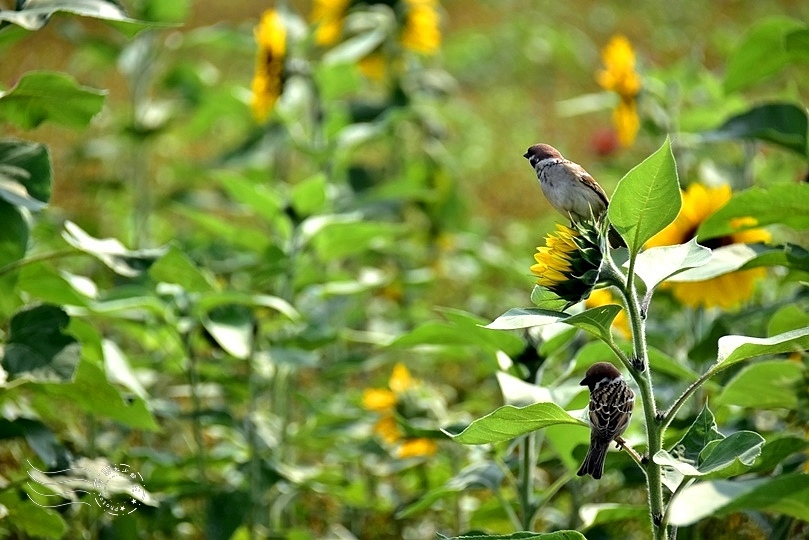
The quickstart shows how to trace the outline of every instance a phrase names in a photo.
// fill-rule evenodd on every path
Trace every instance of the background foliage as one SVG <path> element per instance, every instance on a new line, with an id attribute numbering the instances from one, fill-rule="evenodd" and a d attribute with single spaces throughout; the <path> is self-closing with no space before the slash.
<path id="1" fill-rule="evenodd" d="M 681 538 L 797 538 L 805 534 L 809 510 L 806 401 L 807 253 L 807 8 L 799 2 L 609 6 L 586 3 L 464 2 L 353 2 L 340 38 L 328 43 L 317 37 L 308 2 L 127 2 L 125 14 L 107 2 L 30 2 L 0 10 L 0 332 L 3 339 L 0 405 L 0 530 L 19 537 L 212 538 L 427 538 L 477 532 L 518 539 L 567 528 L 546 538 L 648 536 L 644 479 L 626 453 L 609 453 L 606 476 L 598 482 L 574 477 L 589 435 L 567 412 L 586 407 L 587 393 L 576 384 L 588 365 L 613 355 L 601 340 L 617 311 L 609 306 L 565 322 L 518 311 L 482 327 L 514 306 L 531 305 L 530 255 L 559 217 L 547 206 L 521 153 L 534 141 L 550 142 L 589 170 L 607 191 L 669 138 L 680 186 L 728 184 L 734 197 L 687 233 L 728 256 L 678 276 L 697 281 L 765 267 L 753 290 L 730 309 L 683 305 L 672 282 L 659 285 L 646 325 L 656 398 L 667 405 L 719 361 L 725 369 L 699 389 L 672 421 L 663 448 L 711 446 L 714 453 L 673 455 L 671 467 L 698 480 L 670 511 Z M 148 491 L 132 514 L 111 517 L 87 495 L 41 489 L 33 472 L 85 468 L 88 478 L 69 477 L 75 490 L 110 465 L 126 463 L 139 472 Z M 619 96 L 598 86 L 602 47 L 618 32 L 629 37 L 643 85 L 636 104 L 641 128 L 632 146 L 621 147 L 611 122 Z M 257 66 L 254 27 L 267 8 L 277 8 L 287 35 L 281 95 L 266 119 L 252 115 L 250 87 Z M 440 50 L 402 38 L 415 5 L 437 9 L 442 21 Z M 762 436 L 738 462 L 718 459 L 717 442 L 752 431 Z M 638 275 L 655 284 L 671 276 L 657 269 L 677 253 L 646 250 L 638 258 Z M 767 227 L 770 243 L 748 246 L 732 238 L 741 227 Z M 636 414 L 626 437 L 643 452 L 643 414 Z M 624 196 L 615 215 L 632 216 L 638 209 Z M 680 253 L 683 270 L 700 255 L 690 247 Z M 517 459 L 530 438 L 536 463 Z M 496 438 L 479 419 L 495 416 Z M 630 346 L 613 330 L 618 348 Z"/>

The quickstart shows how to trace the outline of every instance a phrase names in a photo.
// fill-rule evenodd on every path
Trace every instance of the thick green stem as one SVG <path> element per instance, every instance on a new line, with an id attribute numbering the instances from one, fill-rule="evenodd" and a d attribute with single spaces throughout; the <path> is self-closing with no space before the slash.
<path id="1" fill-rule="evenodd" d="M 521 511 L 521 520 L 522 530 L 528 531 L 531 530 L 534 513 L 533 488 L 534 468 L 536 461 L 536 441 L 534 433 L 528 433 L 520 444 L 520 457 L 519 496 Z"/>
<path id="2" fill-rule="evenodd" d="M 652 456 L 662 449 L 663 435 L 663 428 L 657 417 L 657 411 L 648 359 L 646 341 L 645 318 L 640 306 L 640 300 L 635 283 L 634 264 L 635 258 L 631 257 L 625 283 L 617 277 L 622 275 L 609 258 L 607 261 L 606 270 L 611 282 L 618 287 L 624 298 L 632 331 L 633 351 L 630 373 L 638 386 L 644 413 L 649 457 L 643 465 L 646 474 L 650 514 L 655 539 L 667 539 L 666 526 L 661 526 L 665 510 L 663 498 L 662 472 L 660 466 L 653 462 Z"/>

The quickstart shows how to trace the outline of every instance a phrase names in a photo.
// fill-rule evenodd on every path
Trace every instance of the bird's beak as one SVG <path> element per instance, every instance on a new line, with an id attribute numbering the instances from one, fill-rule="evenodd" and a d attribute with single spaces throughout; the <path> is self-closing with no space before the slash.
<path id="1" fill-rule="evenodd" d="M 527 152 L 522 156 L 527 159 L 529 158 L 529 153 Z"/>
<path id="2" fill-rule="evenodd" d="M 587 379 L 588 378 L 584 378 L 579 384 L 581 386 L 588 386 Z"/>

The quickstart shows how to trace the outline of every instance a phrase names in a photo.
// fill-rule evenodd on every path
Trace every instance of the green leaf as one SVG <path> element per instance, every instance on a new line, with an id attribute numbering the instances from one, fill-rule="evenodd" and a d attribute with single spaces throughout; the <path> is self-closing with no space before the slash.
<path id="1" fill-rule="evenodd" d="M 450 537 L 437 533 L 438 540 L 586 540 L 585 536 L 578 531 L 568 530 L 561 530 L 547 533 L 539 533 L 523 531 L 509 534 L 493 534 L 473 533 L 465 535 Z"/>
<path id="2" fill-rule="evenodd" d="M 200 231 L 208 233 L 208 237 L 216 238 L 219 242 L 236 245 L 254 253 L 263 250 L 270 245 L 271 239 L 265 231 L 257 227 L 247 226 L 243 223 L 230 217 L 214 215 L 209 211 L 196 208 L 186 205 L 177 204 L 172 206 L 172 212 L 188 220 Z"/>
<path id="3" fill-rule="evenodd" d="M 682 202 L 675 160 L 671 150 L 671 141 L 667 138 L 659 149 L 630 171 L 619 182 L 609 206 L 608 212 L 609 220 L 625 240 L 632 255 L 636 255 L 650 238 L 667 226 L 678 215 Z"/>
<path id="4" fill-rule="evenodd" d="M 303 225 L 304 235 L 308 235 L 316 228 L 316 232 L 312 236 L 312 242 L 320 257 L 327 261 L 336 260 L 373 250 L 385 249 L 395 245 L 395 239 L 404 232 L 401 224 L 384 222 L 363 221 L 358 217 L 347 220 L 337 220 L 326 223 L 321 227 L 316 226 L 320 218 L 327 218 L 331 216 L 318 216 L 308 220 Z"/>
<path id="5" fill-rule="evenodd" d="M 546 288 L 539 285 L 534 285 L 531 295 L 531 300 L 534 305 L 545 310 L 559 311 L 563 309 L 567 306 L 568 302 Z"/>
<path id="6" fill-rule="evenodd" d="M 804 230 L 809 228 L 809 184 L 790 184 L 775 184 L 766 188 L 754 187 L 734 194 L 730 200 L 701 224 L 697 232 L 700 241 L 728 235 L 748 229 L 774 224 L 784 224 L 796 230 Z"/>
<path id="7" fill-rule="evenodd" d="M 68 525 L 57 511 L 34 504 L 29 498 L 20 499 L 21 490 L 13 489 L 7 489 L 0 494 L 0 509 L 5 508 L 8 514 L 3 516 L 4 525 L 10 525 L 22 531 L 27 535 L 34 538 L 59 539 L 64 537 L 69 531 Z"/>
<path id="8" fill-rule="evenodd" d="M 104 359 L 104 364 L 107 377 L 110 382 L 122 385 L 142 399 L 148 399 L 148 394 L 135 374 L 126 356 L 116 343 L 110 340 L 103 340 L 102 344 L 102 348 Z"/>
<path id="9" fill-rule="evenodd" d="M 758 409 L 786 408 L 794 411 L 798 406 L 798 395 L 799 383 L 803 377 L 803 369 L 799 363 L 788 360 L 775 360 L 759 362 L 745 367 L 730 381 L 724 385 L 721 393 L 718 397 L 716 403 L 724 405 L 733 405 Z"/>
<path id="10" fill-rule="evenodd" d="M 61 444 L 52 430 L 40 421 L 27 418 L 19 418 L 12 420 L 0 419 L 0 440 L 20 437 L 24 437 L 31 448 L 47 467 L 56 469 L 68 467 L 72 458 L 71 453 L 65 446 Z"/>
<path id="11" fill-rule="evenodd" d="M 48 303 L 61 305 L 80 306 L 86 306 L 90 297 L 94 296 L 92 283 L 82 276 L 77 276 L 64 272 L 58 272 L 52 264 L 38 263 L 33 263 L 22 266 L 19 271 L 18 289 L 25 292 L 32 298 Z"/>
<path id="12" fill-rule="evenodd" d="M 481 324 L 484 320 L 456 310 L 442 310 L 449 320 L 448 322 L 438 321 L 429 321 L 417 327 L 413 330 L 399 337 L 389 345 L 393 347 L 414 347 L 424 345 L 473 347 L 493 352 L 498 351 L 504 351 L 508 354 L 517 354 L 524 346 L 522 339 L 515 335 L 492 332 Z"/>
<path id="13" fill-rule="evenodd" d="M 116 4 L 105 0 L 27 0 L 19 10 L 0 10 L 0 21 L 7 21 L 29 30 L 39 30 L 48 23 L 52 15 L 58 12 L 63 12 L 107 21 L 127 36 L 131 37 L 144 28 L 156 26 L 171 26 L 135 20 L 127 17 L 123 9 Z"/>
<path id="14" fill-rule="evenodd" d="M 700 482 L 686 488 L 673 501 L 670 508 L 671 524 L 678 526 L 687 526 L 709 516 L 719 516 L 744 510 L 765 511 L 788 515 L 803 521 L 809 521 L 809 474 L 787 474 L 765 479 L 752 479 L 740 481 L 721 480 Z"/>
<path id="15" fill-rule="evenodd" d="M 463 444 L 481 444 L 492 443 L 510 440 L 545 427 L 560 424 L 567 424 L 587 427 L 587 423 L 572 416 L 566 411 L 554 403 L 546 402 L 530 405 L 525 407 L 503 406 L 489 414 L 472 422 L 469 426 L 460 433 L 456 434 L 446 433 L 456 441 Z"/>
<path id="16" fill-rule="evenodd" d="M 136 397 L 130 397 L 125 401 L 117 389 L 109 382 L 103 368 L 84 359 L 79 364 L 72 384 L 59 384 L 47 383 L 30 386 L 29 391 L 37 395 L 37 404 L 40 409 L 53 412 L 55 403 L 62 399 L 92 415 L 112 419 L 132 428 L 157 432 L 158 427 L 144 400 Z"/>
<path id="17" fill-rule="evenodd" d="M 613 321 L 623 307 L 615 304 L 608 304 L 585 310 L 580 313 L 569 316 L 561 321 L 572 326 L 585 330 L 597 336 L 606 341 L 611 341 L 611 326 Z"/>
<path id="18" fill-rule="evenodd" d="M 32 129 L 47 121 L 73 128 L 85 128 L 90 121 L 102 108 L 106 92 L 81 86 L 69 75 L 63 73 L 38 71 L 25 73 L 17 84 L 8 91 L 0 94 L 0 119 L 14 124 L 23 129 Z M 4 13 L 0 10 L 0 20 Z"/>
<path id="19" fill-rule="evenodd" d="M 48 381 L 67 382 L 72 380 L 80 357 L 81 347 L 77 340 L 63 331 L 69 324 L 69 317 L 61 307 L 45 304 L 20 310 L 11 318 L 8 338 L 4 347 L 3 366 L 12 378 L 24 377 L 36 381 Z"/>
<path id="20" fill-rule="evenodd" d="M 216 287 L 212 278 L 195 264 L 188 256 L 175 246 L 171 246 L 166 253 L 151 266 L 149 273 L 154 280 L 180 285 L 186 292 L 215 292 Z"/>
<path id="21" fill-rule="evenodd" d="M 778 437 L 770 440 L 766 443 L 759 458 L 753 468 L 752 472 L 768 473 L 781 466 L 783 461 L 788 457 L 796 453 L 804 451 L 809 447 L 809 441 L 805 437 L 787 436 Z"/>
<path id="22" fill-rule="evenodd" d="M 777 310 L 768 321 L 767 332 L 770 336 L 792 330 L 796 330 L 805 327 L 809 327 L 809 313 L 798 306 L 794 304 L 788 304 Z"/>
<path id="23" fill-rule="evenodd" d="M 648 508 L 640 505 L 636 505 L 612 503 L 603 503 L 601 504 L 586 504 L 581 507 L 579 514 L 582 521 L 582 528 L 587 529 L 595 526 L 624 521 L 634 521 L 638 522 L 644 520 L 648 515 Z"/>
<path id="24" fill-rule="evenodd" d="M 712 479 L 719 478 L 727 478 L 740 475 L 748 470 L 760 453 L 765 440 L 759 434 L 749 431 L 739 431 L 725 438 L 712 441 L 707 444 L 700 456 L 700 461 L 696 464 L 678 459 L 665 450 L 658 451 L 654 457 L 654 462 L 660 465 L 671 467 L 684 476 Z"/>
<path id="25" fill-rule="evenodd" d="M 654 247 L 643 251 L 637 256 L 634 271 L 644 282 L 648 290 L 654 289 L 659 283 L 677 274 L 689 269 L 699 267 L 707 263 L 711 258 L 711 250 L 696 243 L 696 239 L 692 239 L 688 243 L 670 246 Z"/>
<path id="26" fill-rule="evenodd" d="M 3 200 L 0 200 L 0 269 L 15 263 L 24 257 L 28 246 L 29 230 L 28 225 L 19 208 Z M 17 271 L 0 274 L 0 313 L 10 313 L 14 308 L 16 295 L 15 288 L 18 277 Z"/>
<path id="27" fill-rule="evenodd" d="M 794 61 L 804 60 L 803 61 L 809 60 L 809 28 L 802 28 L 791 32 L 786 35 L 784 44 L 786 50 Z"/>
<path id="28" fill-rule="evenodd" d="M 306 217 L 314 214 L 321 213 L 325 210 L 327 199 L 327 180 L 324 174 L 317 174 L 295 185 L 291 192 L 291 201 L 294 209 L 298 216 Z"/>
<path id="29" fill-rule="evenodd" d="M 677 443 L 672 446 L 672 453 L 676 452 L 677 458 L 685 462 L 696 463 L 703 448 L 713 441 L 722 439 L 723 435 L 718 431 L 714 416 L 706 403 L 701 411 L 688 430 Z"/>
<path id="30" fill-rule="evenodd" d="M 159 248 L 135 250 L 130 250 L 114 238 L 98 239 L 89 235 L 73 222 L 66 221 L 62 235 L 66 242 L 76 248 L 95 257 L 115 272 L 126 277 L 136 277 L 149 268 L 154 262 L 166 252 L 166 248 Z"/>
<path id="31" fill-rule="evenodd" d="M 766 19 L 754 27 L 729 58 L 724 81 L 724 88 L 726 93 L 736 92 L 757 83 L 768 79 L 777 74 L 790 63 L 791 56 L 786 47 L 786 36 L 804 25 L 798 21 L 782 17 Z"/>
<path id="32" fill-rule="evenodd" d="M 484 327 L 496 330 L 506 330 L 519 329 L 545 325 L 558 322 L 570 316 L 567 313 L 537 308 L 512 308 Z"/>
<path id="33" fill-rule="evenodd" d="M 495 463 L 491 461 L 485 461 L 467 466 L 442 486 L 430 491 L 414 502 L 409 504 L 395 514 L 395 519 L 403 519 L 428 509 L 437 501 L 449 495 L 481 487 L 493 492 L 499 489 L 505 477 L 503 470 Z"/>
<path id="34" fill-rule="evenodd" d="M 253 340 L 256 323 L 250 310 L 243 305 L 235 304 L 229 304 L 216 307 L 208 312 L 202 320 L 203 325 L 217 343 L 230 355 L 239 359 L 247 359 L 253 351 Z"/>
<path id="35" fill-rule="evenodd" d="M 751 467 L 760 454 L 765 441 L 763 437 L 756 432 L 743 430 L 731 434 L 724 439 L 713 441 L 707 445 L 700 455 L 700 461 L 698 469 L 701 477 L 709 479 L 728 478 L 744 473 Z"/>
<path id="36" fill-rule="evenodd" d="M 205 533 L 205 537 L 214 540 L 227 540 L 233 537 L 235 532 L 244 521 L 247 512 L 251 510 L 250 495 L 245 491 L 224 491 L 214 493 L 209 497 Z"/>
<path id="37" fill-rule="evenodd" d="M 270 295 L 254 294 L 238 291 L 229 290 L 220 292 L 208 293 L 198 299 L 196 306 L 200 311 L 199 316 L 204 318 L 204 314 L 217 308 L 232 305 L 239 305 L 254 308 L 264 308 L 271 309 L 280 313 L 293 321 L 301 321 L 301 314 L 287 301 L 279 297 Z"/>
<path id="38" fill-rule="evenodd" d="M 774 355 L 809 350 L 809 327 L 782 333 L 768 338 L 759 338 L 735 335 L 724 336 L 718 340 L 718 356 L 717 363 L 710 370 L 716 372 L 722 370 L 742 361 L 764 355 Z"/>
<path id="39" fill-rule="evenodd" d="M 709 260 L 700 266 L 686 270 L 669 277 L 670 282 L 685 282 L 702 281 L 739 270 L 757 257 L 757 250 L 746 244 L 731 244 L 711 250 Z"/>
<path id="40" fill-rule="evenodd" d="M 8 139 L 0 140 L 0 180 L 21 184 L 25 191 L 24 197 L 27 202 L 24 206 L 32 210 L 37 210 L 49 201 L 51 194 L 53 170 L 48 148 L 44 144 Z M 19 204 L 8 198 L 0 188 L 0 196 L 14 204 Z M 16 197 L 20 195 L 17 188 L 13 188 L 12 196 Z"/>
<path id="41" fill-rule="evenodd" d="M 747 111 L 730 118 L 717 128 L 702 134 L 702 140 L 706 142 L 755 139 L 771 143 L 792 151 L 803 157 L 808 156 L 807 143 L 809 136 L 809 116 L 804 108 L 791 103 L 771 103 L 757 106 Z"/>
<path id="42" fill-rule="evenodd" d="M 587 331 L 606 340 L 611 340 L 610 330 L 612 322 L 622 308 L 614 303 L 585 310 L 577 314 L 571 315 L 564 312 L 553 311 L 537 308 L 512 308 L 484 327 L 496 330 L 508 330 L 526 328 L 562 322 Z"/>
<path id="43" fill-rule="evenodd" d="M 232 199 L 248 207 L 258 216 L 262 218 L 268 223 L 272 223 L 283 213 L 284 203 L 282 197 L 265 185 L 229 171 L 222 171 L 215 174 L 221 185 L 227 192 Z"/>
<path id="44" fill-rule="evenodd" d="M 743 270 L 759 267 L 782 266 L 787 268 L 809 272 L 809 251 L 801 247 L 794 244 L 787 243 L 779 246 L 767 246 L 763 244 L 748 245 L 756 253 L 755 257 L 747 261 L 740 269 Z"/>

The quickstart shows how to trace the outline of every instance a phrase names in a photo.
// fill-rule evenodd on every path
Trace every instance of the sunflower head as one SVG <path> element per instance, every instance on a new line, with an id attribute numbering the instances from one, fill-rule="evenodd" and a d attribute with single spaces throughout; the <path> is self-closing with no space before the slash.
<path id="1" fill-rule="evenodd" d="M 398 362 L 394 367 L 387 388 L 369 388 L 364 391 L 362 400 L 363 408 L 380 416 L 373 427 L 374 433 L 387 445 L 392 448 L 396 456 L 402 459 L 433 455 L 438 449 L 434 440 L 414 434 L 409 426 L 422 423 L 430 416 L 431 403 L 424 395 L 428 390 L 422 381 L 412 377 L 406 366 Z"/>
<path id="2" fill-rule="evenodd" d="M 738 306 L 752 295 L 756 283 L 766 275 L 766 270 L 762 268 L 752 269 L 727 273 L 705 281 L 687 282 L 671 282 L 665 285 L 680 303 L 692 307 L 713 307 L 730 308 Z M 673 245 L 684 243 L 695 237 L 699 227 L 731 198 L 732 192 L 730 186 L 724 185 L 709 187 L 693 182 L 682 194 L 683 203 L 680 212 L 673 222 L 647 242 L 646 247 Z M 699 242 L 712 250 L 739 243 L 762 243 L 770 241 L 771 237 L 767 231 L 759 228 L 744 228 L 755 224 L 755 218 L 737 218 L 734 225 L 746 229 L 721 237 Z"/>
<path id="3" fill-rule="evenodd" d="M 641 87 L 641 77 L 635 70 L 635 53 L 628 39 L 622 35 L 615 35 L 602 50 L 602 57 L 605 68 L 597 73 L 596 77 L 599 85 L 606 90 L 616 93 L 619 97 L 619 102 L 613 112 L 613 121 L 619 141 L 624 147 L 631 146 L 636 137 L 640 124 L 636 103 Z"/>
<path id="4" fill-rule="evenodd" d="M 556 231 L 547 235 L 545 245 L 537 248 L 534 258 L 536 262 L 530 269 L 533 274 L 537 276 L 537 284 L 549 290 L 569 303 L 575 303 L 588 295 L 598 279 L 602 256 L 603 235 L 591 223 L 576 224 L 575 229 L 560 224 L 556 224 Z"/>
<path id="5" fill-rule="evenodd" d="M 430 55 L 436 53 L 441 46 L 440 17 L 437 0 L 405 0 L 406 16 L 404 27 L 401 36 L 402 45 L 407 49 L 421 54 Z"/>
<path id="6" fill-rule="evenodd" d="M 258 47 L 254 77 L 252 83 L 252 99 L 251 106 L 254 117 L 258 122 L 266 119 L 281 94 L 283 86 L 283 72 L 286 53 L 286 41 L 287 33 L 279 13 L 274 10 L 268 10 L 263 13 L 259 24 L 255 30 L 255 37 Z"/>

